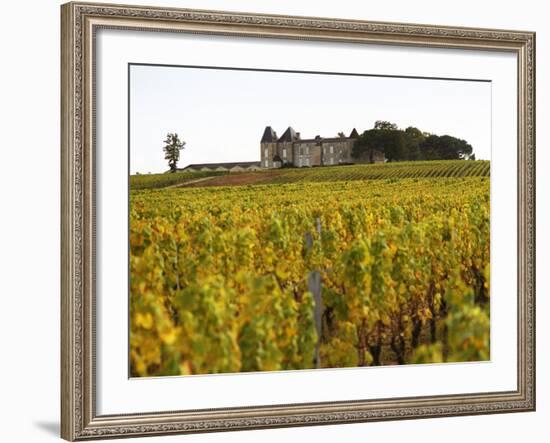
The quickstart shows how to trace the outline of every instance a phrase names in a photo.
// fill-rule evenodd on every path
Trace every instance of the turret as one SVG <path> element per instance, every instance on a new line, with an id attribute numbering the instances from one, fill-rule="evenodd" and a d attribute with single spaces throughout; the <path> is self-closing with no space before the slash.
<path id="1" fill-rule="evenodd" d="M 277 135 L 271 126 L 266 126 L 260 143 L 261 157 L 261 168 L 271 168 L 276 167 L 276 163 L 274 163 L 274 157 L 278 154 L 277 149 Z"/>

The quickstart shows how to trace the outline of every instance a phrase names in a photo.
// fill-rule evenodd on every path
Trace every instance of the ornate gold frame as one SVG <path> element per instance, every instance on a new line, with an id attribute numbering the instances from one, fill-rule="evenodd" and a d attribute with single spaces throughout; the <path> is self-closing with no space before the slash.
<path id="1" fill-rule="evenodd" d="M 61 390 L 61 436 L 70 441 L 100 438 L 249 429 L 480 414 L 535 410 L 535 34 L 531 32 L 465 28 L 257 14 L 82 3 L 64 4 L 61 9 L 62 141 L 62 215 Z M 121 29 L 163 31 L 348 42 L 382 43 L 386 44 L 507 51 L 517 54 L 518 62 L 518 382 L 516 391 L 425 397 L 235 408 L 106 416 L 98 416 L 95 411 L 94 329 L 95 260 L 94 113 L 94 32 L 104 27 Z"/>

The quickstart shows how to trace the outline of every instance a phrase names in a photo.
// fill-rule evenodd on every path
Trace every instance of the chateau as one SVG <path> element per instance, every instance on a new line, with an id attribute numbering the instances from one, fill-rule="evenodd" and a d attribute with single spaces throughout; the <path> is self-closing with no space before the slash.
<path id="1" fill-rule="evenodd" d="M 359 158 L 353 158 L 351 154 L 355 142 L 359 135 L 355 127 L 347 138 L 342 132 L 338 137 L 330 138 L 324 138 L 317 136 L 312 139 L 301 139 L 300 133 L 295 131 L 292 127 L 288 127 L 281 137 L 277 137 L 276 133 L 270 126 L 266 126 L 260 142 L 261 161 L 218 163 L 191 164 L 177 171 L 181 172 L 196 171 L 245 172 L 266 169 L 280 168 L 284 166 L 303 167 L 322 166 L 359 163 L 376 163 L 385 161 L 384 153 L 374 148 L 368 150 Z"/>
<path id="2" fill-rule="evenodd" d="M 375 149 L 370 149 L 358 159 L 352 158 L 352 151 L 355 140 L 359 137 L 357 130 L 353 129 L 348 138 L 341 132 L 338 137 L 330 138 L 324 138 L 317 136 L 312 139 L 302 139 L 299 132 L 295 131 L 292 127 L 288 127 L 281 137 L 277 137 L 276 133 L 270 126 L 266 126 L 260 143 L 261 149 L 261 168 L 279 168 L 284 166 L 305 167 L 333 165 L 343 164 L 384 162 L 385 158 L 383 153 Z"/>

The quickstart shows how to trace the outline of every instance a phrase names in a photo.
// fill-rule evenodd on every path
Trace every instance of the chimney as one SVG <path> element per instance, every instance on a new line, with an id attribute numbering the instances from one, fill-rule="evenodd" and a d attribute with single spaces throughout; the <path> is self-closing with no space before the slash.
<path id="1" fill-rule="evenodd" d="M 300 132 L 296 132 L 296 137 L 299 141 L 301 138 Z"/>

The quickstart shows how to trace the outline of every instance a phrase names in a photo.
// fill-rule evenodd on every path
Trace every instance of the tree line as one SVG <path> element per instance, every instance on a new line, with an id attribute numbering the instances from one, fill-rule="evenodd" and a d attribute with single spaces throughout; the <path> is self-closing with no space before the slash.
<path id="1" fill-rule="evenodd" d="M 411 126 L 403 130 L 398 128 L 396 124 L 386 121 L 376 121 L 373 129 L 367 130 L 361 134 L 354 144 L 351 156 L 357 159 L 368 154 L 371 149 L 382 151 L 388 161 L 442 160 L 454 160 L 458 159 L 469 160 L 475 160 L 472 146 L 466 141 L 449 135 L 440 136 L 426 132 Z"/>

